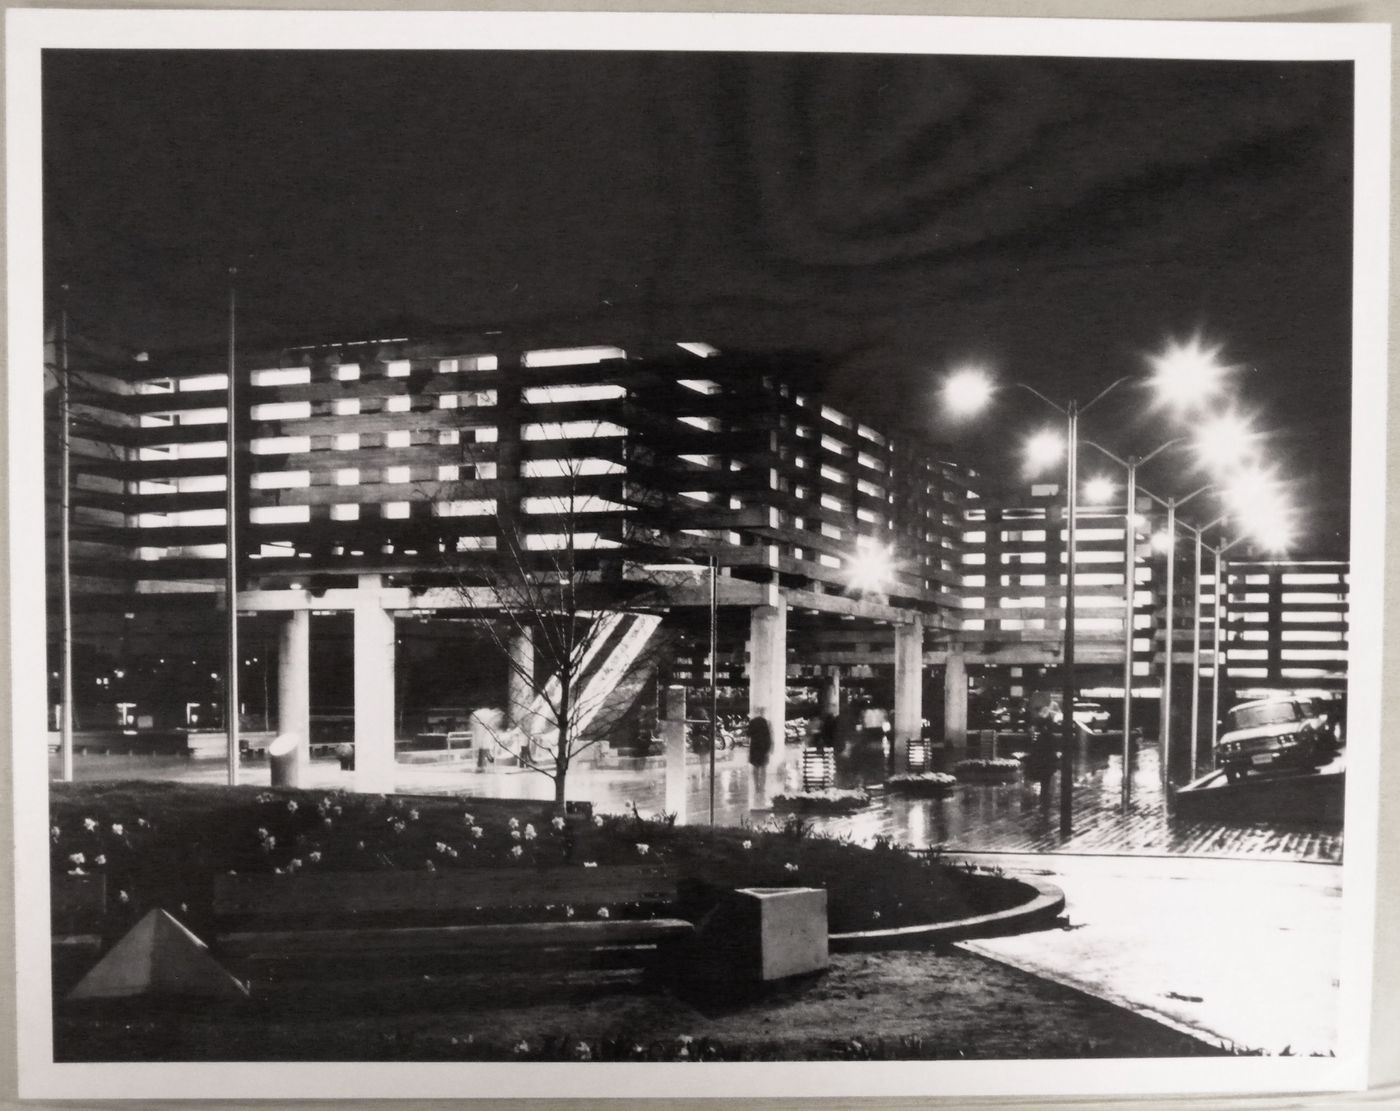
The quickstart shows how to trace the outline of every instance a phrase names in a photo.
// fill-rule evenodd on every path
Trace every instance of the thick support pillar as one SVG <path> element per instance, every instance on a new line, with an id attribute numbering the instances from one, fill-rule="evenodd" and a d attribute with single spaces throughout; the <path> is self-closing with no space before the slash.
<path id="1" fill-rule="evenodd" d="M 532 719 L 530 708 L 535 699 L 534 668 L 534 643 L 532 634 L 528 631 L 518 631 L 510 636 L 509 647 L 510 657 L 506 714 L 506 724 L 508 728 L 517 728 L 529 734 L 539 727 Z"/>
<path id="2" fill-rule="evenodd" d="M 662 731 L 665 748 L 665 813 L 675 813 L 677 824 L 685 824 L 687 819 L 686 744 L 686 692 L 683 686 L 676 685 L 665 688 L 662 724 Z"/>
<path id="3" fill-rule="evenodd" d="M 897 771 L 906 770 L 908 762 L 908 742 L 922 736 L 923 710 L 923 623 L 917 619 L 910 624 L 895 626 L 894 672 L 894 717 L 892 741 L 894 766 Z"/>
<path id="4" fill-rule="evenodd" d="M 386 793 L 395 790 L 395 716 L 394 712 L 395 674 L 395 632 L 393 616 L 383 608 L 380 576 L 360 575 L 354 609 L 355 787 L 357 791 Z"/>
<path id="5" fill-rule="evenodd" d="M 821 710 L 823 714 L 835 717 L 839 716 L 841 704 L 841 681 L 839 668 L 834 665 L 829 668 L 823 685 L 821 699 Z"/>
<path id="6" fill-rule="evenodd" d="M 763 716 L 768 722 L 772 731 L 773 747 L 769 762 L 769 790 L 777 794 L 783 785 L 785 750 L 785 720 L 787 673 L 786 633 L 787 621 L 786 599 L 779 595 L 777 605 L 755 607 L 751 612 L 748 677 L 749 681 L 749 717 Z"/>
<path id="7" fill-rule="evenodd" d="M 949 646 L 945 671 L 944 726 L 944 740 L 947 745 L 960 748 L 966 745 L 967 737 L 968 689 L 964 651 L 960 643 Z"/>
<path id="8" fill-rule="evenodd" d="M 284 736 L 292 734 L 299 738 L 297 749 L 297 781 L 309 762 L 310 727 L 309 672 L 311 615 L 309 610 L 295 610 L 287 614 L 280 631 L 278 658 L 278 692 L 279 698 L 278 731 Z"/>

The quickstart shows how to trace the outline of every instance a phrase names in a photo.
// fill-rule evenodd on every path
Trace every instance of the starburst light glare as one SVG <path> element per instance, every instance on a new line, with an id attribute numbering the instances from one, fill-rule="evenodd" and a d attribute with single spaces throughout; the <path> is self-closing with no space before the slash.
<path id="1" fill-rule="evenodd" d="M 946 378 L 943 389 L 944 403 L 949 413 L 955 416 L 969 416 L 981 411 L 990 399 L 993 387 L 990 377 L 982 369 L 968 367 L 954 372 Z"/>
<path id="2" fill-rule="evenodd" d="M 1104 476 L 1097 476 L 1087 481 L 1084 487 L 1083 497 L 1085 502 L 1092 504 L 1104 504 L 1108 502 L 1114 497 L 1117 488 L 1115 483 L 1110 479 Z"/>
<path id="3" fill-rule="evenodd" d="M 893 576 L 894 566 L 893 554 L 890 548 L 875 541 L 863 540 L 858 545 L 857 551 L 848 564 L 849 579 L 852 587 L 861 592 L 880 592 L 885 590 Z"/>
<path id="4" fill-rule="evenodd" d="M 1205 468 L 1215 473 L 1227 472 L 1246 463 L 1254 453 L 1254 443 L 1258 436 L 1246 419 L 1234 413 L 1225 413 L 1201 426 L 1195 438 L 1195 447 L 1198 459 Z"/>
<path id="5" fill-rule="evenodd" d="M 1227 368 L 1217 360 L 1223 345 L 1206 346 L 1198 334 L 1185 343 L 1171 342 L 1165 351 L 1149 358 L 1153 369 L 1152 381 L 1160 399 L 1177 409 L 1190 409 L 1220 392 Z"/>
<path id="6" fill-rule="evenodd" d="M 1025 454 L 1027 468 L 1033 472 L 1042 471 L 1063 460 L 1065 449 L 1064 439 L 1061 434 L 1055 430 L 1047 429 L 1034 434 L 1026 443 Z"/>

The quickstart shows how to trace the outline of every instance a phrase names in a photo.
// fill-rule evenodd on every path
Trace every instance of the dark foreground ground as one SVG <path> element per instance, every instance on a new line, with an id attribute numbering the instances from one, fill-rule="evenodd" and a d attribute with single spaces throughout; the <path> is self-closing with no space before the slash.
<path id="1" fill-rule="evenodd" d="M 102 1013 L 60 1013 L 55 1025 L 56 1060 L 634 1060 L 1009 1059 L 1203 1056 L 1228 1052 L 1095 998 L 958 950 L 835 955 L 827 975 L 744 1004 L 707 1004 L 679 997 L 632 974 L 582 980 L 560 972 L 527 971 L 517 976 L 429 978 L 368 984 L 284 983 L 243 1012 L 140 1015 L 126 1008 Z"/>

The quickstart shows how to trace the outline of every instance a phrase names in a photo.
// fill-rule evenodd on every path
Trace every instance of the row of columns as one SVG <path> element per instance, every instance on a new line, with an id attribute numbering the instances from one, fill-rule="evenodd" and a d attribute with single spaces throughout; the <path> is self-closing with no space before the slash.
<path id="1" fill-rule="evenodd" d="M 361 575 L 353 606 L 355 789 L 370 792 L 393 791 L 395 765 L 395 692 L 396 639 L 393 612 L 384 606 L 382 579 L 376 575 Z M 788 603 L 779 593 L 772 604 L 752 608 L 750 619 L 749 656 L 749 715 L 767 718 L 774 738 L 770 766 L 777 773 L 785 760 Z M 290 610 L 281 631 L 279 646 L 279 732 L 300 737 L 299 761 L 307 761 L 309 733 L 310 610 Z M 908 740 L 919 736 L 922 728 L 923 624 L 918 619 L 895 627 L 895 700 L 893 725 L 897 762 L 902 764 Z M 956 746 L 965 743 L 967 728 L 967 678 L 962 651 L 951 650 L 945 668 L 945 739 Z M 518 722 L 533 699 L 533 645 L 527 635 L 512 637 L 507 716 L 510 723 Z M 822 694 L 825 711 L 839 711 L 840 679 L 832 674 Z"/>

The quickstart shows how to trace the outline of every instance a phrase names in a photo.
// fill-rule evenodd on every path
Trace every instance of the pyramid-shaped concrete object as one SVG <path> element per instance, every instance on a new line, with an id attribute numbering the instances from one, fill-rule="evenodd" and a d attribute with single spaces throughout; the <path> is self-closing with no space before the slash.
<path id="1" fill-rule="evenodd" d="M 69 1000 L 88 1000 L 142 997 L 192 997 L 234 1000 L 248 997 L 248 989 L 214 960 L 203 942 L 163 909 L 152 909 L 87 974 L 68 995 Z"/>

